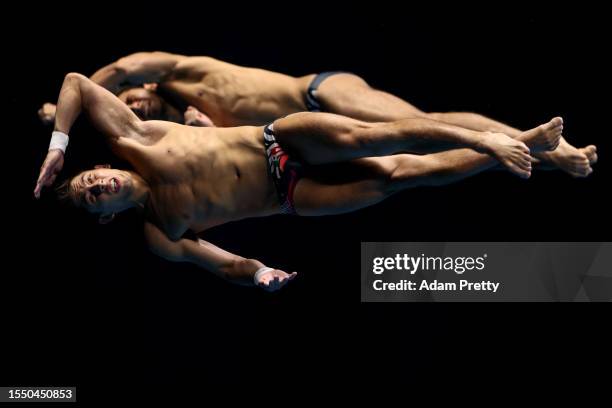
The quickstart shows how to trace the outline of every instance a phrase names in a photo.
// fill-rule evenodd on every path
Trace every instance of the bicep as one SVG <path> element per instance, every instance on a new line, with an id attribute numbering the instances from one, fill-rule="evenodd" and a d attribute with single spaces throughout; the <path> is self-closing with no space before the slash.
<path id="1" fill-rule="evenodd" d="M 237 261 L 243 259 L 208 242 L 198 239 L 198 241 L 183 238 L 173 241 L 164 233 L 151 223 L 145 223 L 145 236 L 148 245 L 152 252 L 161 257 L 170 261 L 177 262 L 189 262 L 195 264 L 220 276 L 225 277 L 227 273 Z"/>
<path id="2" fill-rule="evenodd" d="M 146 222 L 144 226 L 144 235 L 147 245 L 152 252 L 157 255 L 168 260 L 178 262 L 185 260 L 184 248 L 182 244 L 183 239 L 175 240 L 177 241 L 172 240 L 163 232 L 157 227 L 151 223 Z"/>
<path id="3" fill-rule="evenodd" d="M 94 125 L 102 132 L 116 141 L 121 137 L 136 138 L 140 133 L 141 120 L 136 115 L 130 108 L 109 91 L 83 76 L 80 80 L 80 84 L 82 103 L 90 118 Z"/>
<path id="4" fill-rule="evenodd" d="M 140 52 L 129 55 L 116 61 L 115 66 L 124 72 L 129 83 L 137 84 L 141 84 L 149 82 L 159 82 L 171 75 L 176 65 L 181 61 L 187 57 L 181 55 L 157 51 L 153 52 Z"/>

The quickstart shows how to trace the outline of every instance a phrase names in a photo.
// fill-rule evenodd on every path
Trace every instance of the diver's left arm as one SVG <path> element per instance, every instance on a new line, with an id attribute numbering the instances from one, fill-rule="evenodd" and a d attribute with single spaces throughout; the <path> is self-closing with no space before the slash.
<path id="1" fill-rule="evenodd" d="M 171 75 L 176 65 L 181 61 L 187 58 L 186 56 L 157 51 L 155 52 L 137 52 L 121 58 L 111 64 L 101 68 L 92 75 L 90 79 L 96 83 L 116 94 L 123 88 L 130 85 L 141 85 L 147 83 L 156 83 L 162 81 Z"/>
<path id="2" fill-rule="evenodd" d="M 297 276 L 296 271 L 290 274 L 278 269 L 269 268 L 256 259 L 245 258 L 231 253 L 201 239 L 197 241 L 182 238 L 175 241 L 169 239 L 161 230 L 148 221 L 145 225 L 145 237 L 152 252 L 170 261 L 177 262 L 189 262 L 199 266 L 232 283 L 249 286 L 258 286 L 268 291 L 277 291 Z"/>
<path id="3" fill-rule="evenodd" d="M 157 51 L 155 52 L 138 52 L 123 57 L 114 62 L 103 67 L 96 71 L 90 78 L 90 80 L 115 94 L 130 86 L 139 86 L 148 83 L 157 83 L 163 81 L 172 75 L 174 69 L 178 63 L 188 58 L 186 56 Z M 44 124 L 51 124 L 55 120 L 56 114 L 56 106 L 46 102 L 37 113 Z"/>
<path id="4" fill-rule="evenodd" d="M 38 199 L 43 186 L 50 187 L 63 166 L 65 150 L 68 142 L 68 135 L 72 126 L 82 111 L 87 112 L 92 123 L 99 129 L 111 146 L 114 152 L 120 155 L 121 149 L 116 149 L 123 140 L 130 139 L 139 140 L 144 131 L 141 120 L 122 102 L 113 94 L 79 73 L 68 73 L 65 78 L 58 99 L 56 117 L 52 139 L 47 156 L 42 166 L 34 193 Z"/>

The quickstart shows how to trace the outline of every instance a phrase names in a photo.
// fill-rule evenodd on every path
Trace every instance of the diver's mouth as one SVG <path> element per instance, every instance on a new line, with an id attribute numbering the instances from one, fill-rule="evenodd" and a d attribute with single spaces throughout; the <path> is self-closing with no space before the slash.
<path id="1" fill-rule="evenodd" d="M 114 193 L 118 193 L 119 192 L 121 188 L 121 184 L 119 180 L 115 178 L 112 178 L 110 182 L 111 191 Z"/>

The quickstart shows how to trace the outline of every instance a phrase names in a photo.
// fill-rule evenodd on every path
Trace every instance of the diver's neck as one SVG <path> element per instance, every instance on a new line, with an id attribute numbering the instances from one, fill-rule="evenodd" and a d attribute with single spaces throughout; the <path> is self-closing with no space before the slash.
<path id="1" fill-rule="evenodd" d="M 151 192 L 150 187 L 146 180 L 138 174 L 131 172 L 132 182 L 133 187 L 132 192 L 130 197 L 130 201 L 133 207 L 143 208 L 148 200 Z"/>

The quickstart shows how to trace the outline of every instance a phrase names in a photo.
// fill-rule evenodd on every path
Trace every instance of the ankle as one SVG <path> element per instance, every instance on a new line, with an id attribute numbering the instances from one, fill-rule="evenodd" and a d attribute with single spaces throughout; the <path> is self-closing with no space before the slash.
<path id="1" fill-rule="evenodd" d="M 491 153 L 493 149 L 492 148 L 492 137 L 493 132 L 486 131 L 482 132 L 475 132 L 474 136 L 475 144 L 473 147 L 473 149 L 481 153 Z"/>

